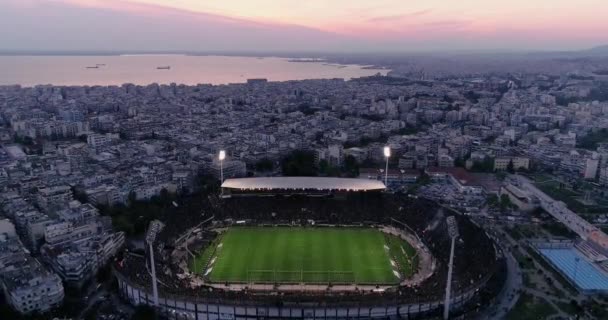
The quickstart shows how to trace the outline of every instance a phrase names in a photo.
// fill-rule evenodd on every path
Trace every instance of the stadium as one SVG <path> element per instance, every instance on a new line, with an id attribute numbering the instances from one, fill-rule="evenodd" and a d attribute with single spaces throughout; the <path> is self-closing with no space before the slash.
<path id="1" fill-rule="evenodd" d="M 384 184 L 376 180 L 308 177 L 279 177 L 231 179 L 224 181 L 221 192 L 174 207 L 169 221 L 151 223 L 146 239 L 146 254 L 126 252 L 113 266 L 122 297 L 134 305 L 145 304 L 158 307 L 163 316 L 173 319 L 423 319 L 441 316 L 444 308 L 451 247 L 454 256 L 450 296 L 450 316 L 472 315 L 493 299 L 501 289 L 505 278 L 505 263 L 500 251 L 489 236 L 471 220 L 427 200 L 386 192 Z"/>

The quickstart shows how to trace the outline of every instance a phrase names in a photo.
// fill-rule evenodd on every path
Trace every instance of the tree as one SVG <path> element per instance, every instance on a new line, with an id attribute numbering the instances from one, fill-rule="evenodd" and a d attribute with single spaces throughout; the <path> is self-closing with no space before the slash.
<path id="1" fill-rule="evenodd" d="M 512 206 L 512 204 L 510 199 L 507 194 L 502 194 L 500 198 L 500 206 L 503 211 L 508 208 Z"/>
<path id="2" fill-rule="evenodd" d="M 88 201 L 88 197 L 86 193 L 81 190 L 76 189 L 78 188 L 72 187 L 71 190 L 74 196 L 74 200 L 75 199 L 82 203 L 87 203 Z"/>
<path id="3" fill-rule="evenodd" d="M 481 96 L 477 93 L 471 90 L 471 91 L 466 92 L 464 95 L 464 97 L 468 99 L 469 101 L 473 103 L 477 103 L 479 98 L 481 98 Z"/>
<path id="4" fill-rule="evenodd" d="M 359 175 L 359 165 L 357 160 L 354 156 L 350 155 L 349 155 L 345 157 L 344 162 L 344 171 L 347 175 L 351 177 L 355 177 Z"/>
<path id="5" fill-rule="evenodd" d="M 200 188 L 201 193 L 204 195 L 208 195 L 210 194 L 219 192 L 220 186 L 220 184 L 219 179 L 213 176 L 206 174 L 200 174 L 197 179 L 198 185 Z"/>
<path id="6" fill-rule="evenodd" d="M 341 170 L 339 167 L 333 166 L 326 160 L 325 161 L 324 159 L 319 161 L 319 166 L 318 170 L 319 174 L 323 175 L 324 176 L 341 176 Z"/>
<path id="7" fill-rule="evenodd" d="M 137 198 L 137 195 L 135 191 L 130 191 L 132 192 L 129 192 L 128 196 L 128 200 L 131 204 L 135 202 Z"/>
<path id="8" fill-rule="evenodd" d="M 138 305 L 135 309 L 135 313 L 131 316 L 131 320 L 147 320 L 156 319 L 157 315 L 155 310 L 151 307 L 146 305 Z"/>
<path id="9" fill-rule="evenodd" d="M 432 179 L 431 178 L 426 172 L 423 172 L 419 177 L 416 182 L 418 184 L 422 185 L 426 185 L 430 183 Z"/>
<path id="10" fill-rule="evenodd" d="M 498 197 L 494 194 L 490 194 L 487 199 L 487 202 L 488 206 L 493 207 L 497 207 L 499 206 L 499 202 Z"/>
<path id="11" fill-rule="evenodd" d="M 122 231 L 129 235 L 135 234 L 134 233 L 135 229 L 133 224 L 129 221 L 129 217 L 126 215 L 116 215 L 112 217 L 112 221 L 113 227 L 117 230 Z"/>
<path id="12" fill-rule="evenodd" d="M 507 171 L 512 174 L 515 172 L 513 161 L 512 159 L 511 159 L 508 164 L 507 167 Z"/>
<path id="13" fill-rule="evenodd" d="M 161 203 L 166 205 L 167 204 L 173 200 L 173 198 L 169 191 L 165 188 L 162 188 L 160 191 L 160 201 Z"/>
<path id="14" fill-rule="evenodd" d="M 314 153 L 310 151 L 300 150 L 295 150 L 284 158 L 283 159 L 281 164 L 282 172 L 284 176 L 317 176 L 317 169 L 315 165 L 315 158 Z"/>
<path id="15" fill-rule="evenodd" d="M 598 144 L 604 142 L 608 141 L 608 130 L 604 128 L 590 133 L 589 133 L 581 138 L 578 143 L 578 147 L 581 148 L 591 150 L 595 150 Z"/>
<path id="16" fill-rule="evenodd" d="M 16 134 L 14 136 L 14 142 L 20 144 L 22 144 L 28 146 L 33 146 L 34 144 L 34 140 L 30 137 L 29 136 L 21 137 Z"/>
<path id="17" fill-rule="evenodd" d="M 319 161 L 319 172 L 326 175 L 329 169 L 329 164 L 327 160 L 324 159 Z"/>
<path id="18" fill-rule="evenodd" d="M 262 158 L 255 163 L 255 170 L 262 172 L 272 171 L 274 167 L 274 162 L 267 158 Z"/>
<path id="19" fill-rule="evenodd" d="M 471 167 L 471 171 L 478 172 L 493 172 L 494 162 L 493 158 L 489 157 L 485 157 L 483 161 L 481 162 L 474 162 L 473 166 Z"/>

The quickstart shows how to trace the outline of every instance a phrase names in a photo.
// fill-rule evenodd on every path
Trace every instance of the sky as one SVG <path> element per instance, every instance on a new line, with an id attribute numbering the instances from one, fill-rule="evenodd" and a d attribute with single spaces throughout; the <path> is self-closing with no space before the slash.
<path id="1" fill-rule="evenodd" d="M 337 51 L 369 52 L 380 51 L 428 51 L 493 50 L 497 51 L 556 50 L 578 50 L 608 44 L 608 0 L 511 0 L 507 1 L 487 0 L 411 0 L 0 0 L 0 50 L 81 51 Z"/>

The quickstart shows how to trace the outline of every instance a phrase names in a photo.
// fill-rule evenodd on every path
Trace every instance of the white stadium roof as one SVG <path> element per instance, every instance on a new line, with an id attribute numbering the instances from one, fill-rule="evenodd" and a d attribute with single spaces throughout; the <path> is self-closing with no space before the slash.
<path id="1" fill-rule="evenodd" d="M 238 189 L 243 190 L 275 190 L 279 189 L 290 190 L 305 189 L 328 190 L 362 191 L 383 190 L 386 188 L 383 182 L 376 180 L 367 179 L 347 178 L 317 177 L 261 177 L 257 178 L 246 178 L 228 179 L 222 184 L 222 188 Z"/>

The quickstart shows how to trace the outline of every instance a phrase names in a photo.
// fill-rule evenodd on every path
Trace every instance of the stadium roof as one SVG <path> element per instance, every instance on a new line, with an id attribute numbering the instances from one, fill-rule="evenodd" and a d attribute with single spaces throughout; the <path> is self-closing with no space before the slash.
<path id="1" fill-rule="evenodd" d="M 259 178 L 248 178 L 228 179 L 222 184 L 222 188 L 238 189 L 243 190 L 266 190 L 279 189 L 290 190 L 299 189 L 322 190 L 366 191 L 379 190 L 383 190 L 386 188 L 383 182 L 376 180 L 367 179 L 345 178 L 317 177 L 261 177 Z"/>

